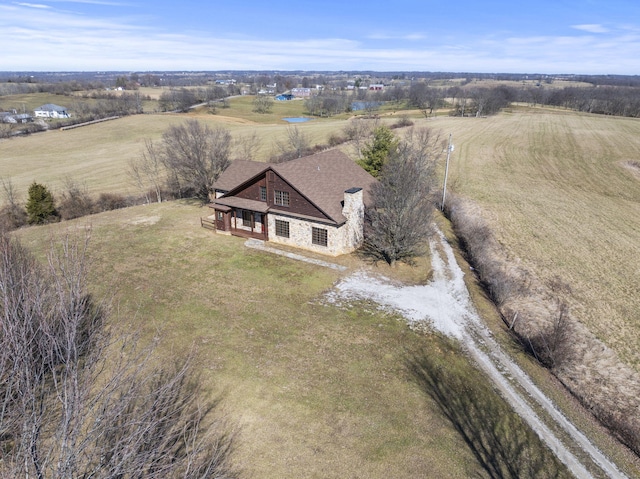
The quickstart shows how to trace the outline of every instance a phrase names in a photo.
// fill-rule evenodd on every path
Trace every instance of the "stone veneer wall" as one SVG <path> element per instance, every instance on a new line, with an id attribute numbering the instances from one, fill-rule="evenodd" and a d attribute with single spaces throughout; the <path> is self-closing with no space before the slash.
<path id="1" fill-rule="evenodd" d="M 271 242 L 284 244 L 324 254 L 335 256 L 352 252 L 361 245 L 363 238 L 364 208 L 362 189 L 349 193 L 345 192 L 343 215 L 347 218 L 347 222 L 339 227 L 291 217 L 270 212 L 268 216 L 268 237 Z M 312 243 L 312 227 L 327 229 L 327 246 L 316 245 Z M 289 238 L 276 236 L 275 220 L 281 220 L 289 223 Z"/>
<path id="2" fill-rule="evenodd" d="M 344 195 L 343 214 L 347 219 L 346 228 L 343 241 L 346 249 L 350 252 L 361 246 L 364 238 L 364 200 L 363 191 L 360 187 L 345 191 Z"/>
<path id="3" fill-rule="evenodd" d="M 340 233 L 341 228 L 333 226 L 273 213 L 269 213 L 268 218 L 268 237 L 271 242 L 284 244 L 329 255 L 336 256 L 343 253 L 341 252 Z M 316 245 L 312 243 L 312 227 L 322 228 L 327 230 L 327 246 Z M 289 223 L 289 238 L 276 236 L 275 220 L 281 220 Z"/>

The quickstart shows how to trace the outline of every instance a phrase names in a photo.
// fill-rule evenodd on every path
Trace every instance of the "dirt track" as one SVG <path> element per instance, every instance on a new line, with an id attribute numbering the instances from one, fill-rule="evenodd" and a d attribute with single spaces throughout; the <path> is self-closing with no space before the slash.
<path id="1" fill-rule="evenodd" d="M 571 451 L 581 448 L 607 477 L 623 479 L 627 477 L 580 431 L 567 419 L 531 380 L 502 350 L 476 312 L 463 279 L 464 274 L 458 265 L 452 249 L 440 232 L 431 245 L 434 280 L 425 286 L 398 286 L 390 284 L 385 278 L 375 278 L 363 272 L 357 272 L 338 283 L 334 292 L 330 293 L 329 299 L 335 301 L 347 300 L 351 298 L 366 298 L 375 301 L 383 307 L 399 311 L 410 323 L 425 322 L 444 333 L 460 340 L 471 357 L 493 382 L 513 408 L 530 426 L 577 478 L 594 478 L 587 468 Z M 544 410 L 555 428 L 561 428 L 566 434 L 566 439 L 561 440 L 533 409 L 532 402 Z M 563 440 L 572 443 L 566 445 Z"/>

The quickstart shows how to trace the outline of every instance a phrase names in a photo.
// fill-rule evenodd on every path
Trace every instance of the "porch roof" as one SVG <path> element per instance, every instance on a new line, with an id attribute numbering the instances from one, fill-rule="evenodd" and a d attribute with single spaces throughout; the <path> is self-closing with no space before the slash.
<path id="1" fill-rule="evenodd" d="M 227 212 L 231 210 L 232 208 L 228 206 L 216 203 L 212 203 L 208 205 L 208 206 L 215 209 L 215 210 L 223 212 Z"/>
<path id="2" fill-rule="evenodd" d="M 269 208 L 266 202 L 259 201 L 253 200 L 232 196 L 230 197 L 224 197 L 216 199 L 214 203 L 214 208 L 217 204 L 221 205 L 264 213 L 268 212 Z"/>

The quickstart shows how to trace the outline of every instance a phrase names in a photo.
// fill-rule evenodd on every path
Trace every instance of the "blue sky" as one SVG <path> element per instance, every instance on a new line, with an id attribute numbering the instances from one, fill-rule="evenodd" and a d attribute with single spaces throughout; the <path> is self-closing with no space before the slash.
<path id="1" fill-rule="evenodd" d="M 613 74 L 640 74 L 640 1 L 614 0 L 461 1 L 455 2 L 420 0 L 317 1 L 247 0 L 243 1 L 87 0 L 0 0 L 0 71 L 84 71 L 107 70 L 130 71 L 175 70 L 350 70 Z"/>

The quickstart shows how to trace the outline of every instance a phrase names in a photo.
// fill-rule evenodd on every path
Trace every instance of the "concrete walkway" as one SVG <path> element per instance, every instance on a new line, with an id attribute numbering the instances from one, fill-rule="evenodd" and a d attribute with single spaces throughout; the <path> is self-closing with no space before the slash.
<path id="1" fill-rule="evenodd" d="M 306 262 L 320 266 L 325 267 L 339 271 L 345 271 L 347 267 L 317 259 L 310 258 L 299 254 L 288 252 L 271 247 L 266 246 L 264 241 L 256 239 L 249 239 L 245 242 L 245 246 L 251 248 L 260 250 L 279 255 L 287 257 L 292 259 Z"/>

